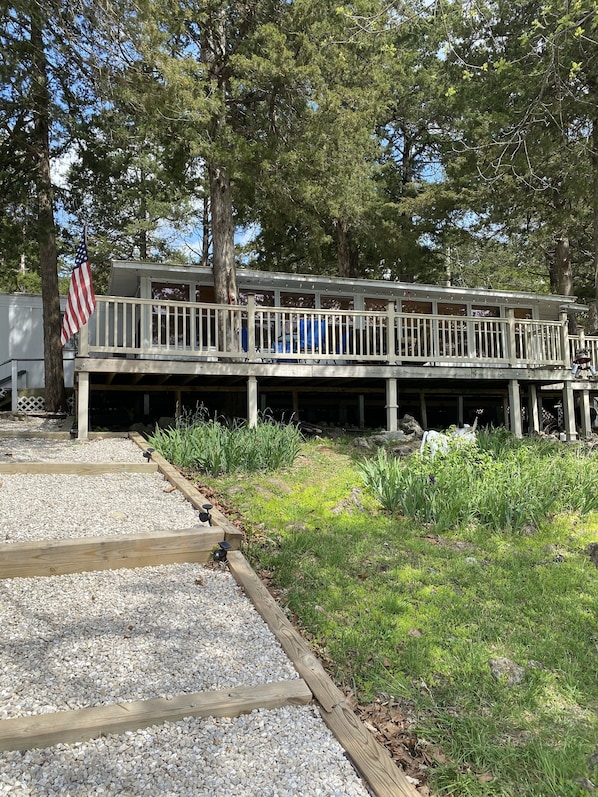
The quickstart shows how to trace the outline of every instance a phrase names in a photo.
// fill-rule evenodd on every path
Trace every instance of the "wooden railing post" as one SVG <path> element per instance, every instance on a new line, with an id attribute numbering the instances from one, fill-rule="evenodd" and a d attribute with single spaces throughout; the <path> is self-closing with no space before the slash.
<path id="1" fill-rule="evenodd" d="M 251 292 L 247 294 L 247 355 L 250 362 L 254 361 L 256 357 L 255 324 L 255 294 Z"/>
<path id="2" fill-rule="evenodd" d="M 516 342 L 516 335 L 514 309 L 512 308 L 507 308 L 506 312 L 507 322 L 507 340 L 508 356 L 510 365 L 514 367 L 517 363 Z"/>
<path id="3" fill-rule="evenodd" d="M 397 360 L 397 347 L 395 323 L 396 317 L 395 302 L 393 300 L 388 302 L 387 307 L 387 355 L 388 363 L 392 365 L 396 364 Z"/>
<path id="4" fill-rule="evenodd" d="M 562 353 L 565 367 L 570 369 L 572 364 L 571 359 L 571 355 L 569 343 L 568 320 L 567 312 L 560 312 L 561 328 L 561 339 Z M 580 348 L 581 346 L 581 337 L 580 339 Z"/>
<path id="5" fill-rule="evenodd" d="M 78 354 L 83 357 L 88 356 L 89 352 L 89 326 L 87 322 L 79 329 L 79 347 Z"/>
<path id="6" fill-rule="evenodd" d="M 11 362 L 11 412 L 17 412 L 18 408 L 18 362 L 15 358 Z"/>

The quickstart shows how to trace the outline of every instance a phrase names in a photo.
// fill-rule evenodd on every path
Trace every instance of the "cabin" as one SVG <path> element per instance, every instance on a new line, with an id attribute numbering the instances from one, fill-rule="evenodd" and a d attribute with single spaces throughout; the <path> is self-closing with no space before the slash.
<path id="1" fill-rule="evenodd" d="M 357 428 L 380 427 L 396 431 L 400 417 L 411 413 L 426 430 L 474 422 L 506 426 L 519 436 L 549 427 L 560 431 L 569 442 L 592 434 L 593 404 L 598 391 L 593 364 L 598 362 L 598 339 L 569 334 L 567 316 L 585 310 L 573 297 L 370 280 L 238 269 L 239 303 L 223 305 L 216 304 L 210 268 L 116 260 L 112 265 L 107 296 L 98 296 L 95 313 L 80 333 L 74 364 L 78 436 L 85 437 L 90 429 L 124 427 L 142 419 L 153 424 L 160 416 L 173 417 L 202 405 L 211 413 L 246 418 L 255 425 L 261 411 L 314 424 L 335 424 Z"/>
<path id="2" fill-rule="evenodd" d="M 570 441 L 591 436 L 598 392 L 594 364 L 598 364 L 598 338 L 568 333 L 568 316 L 587 310 L 574 297 L 335 277 L 238 269 L 239 304 L 216 304 L 211 269 L 196 266 L 113 261 L 107 296 L 98 296 L 96 308 L 87 325 L 64 348 L 65 382 L 72 390 L 78 436 L 100 429 L 123 431 L 140 422 L 152 427 L 161 418 L 172 418 L 201 406 L 212 415 L 247 418 L 254 425 L 262 412 L 315 425 L 396 430 L 401 416 L 412 414 L 425 429 L 477 423 L 510 428 L 516 435 L 550 429 Z M 0 408 L 36 409 L 43 398 L 43 336 L 41 296 L 0 293 Z"/>

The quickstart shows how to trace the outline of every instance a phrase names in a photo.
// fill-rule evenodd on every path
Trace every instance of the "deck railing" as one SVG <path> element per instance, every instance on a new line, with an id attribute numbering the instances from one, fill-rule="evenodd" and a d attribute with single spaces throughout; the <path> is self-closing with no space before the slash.
<path id="1" fill-rule="evenodd" d="M 434 365 L 478 365 L 544 367 L 570 367 L 575 346 L 567 334 L 566 320 L 546 321 L 516 319 L 512 312 L 505 318 L 490 318 L 398 313 L 390 302 L 386 311 L 323 310 L 256 306 L 252 296 L 244 306 L 98 296 L 95 312 L 88 325 L 88 334 L 80 340 L 80 355 L 137 356 L 141 358 L 240 360 L 249 362 L 414 363 Z M 594 343 L 593 354 L 598 356 L 598 338 Z"/>

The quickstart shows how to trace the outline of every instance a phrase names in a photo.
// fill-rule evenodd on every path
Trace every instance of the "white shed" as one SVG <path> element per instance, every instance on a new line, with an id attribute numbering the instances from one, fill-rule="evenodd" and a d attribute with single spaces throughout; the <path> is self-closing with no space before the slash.
<path id="1" fill-rule="evenodd" d="M 14 294 L 0 293 L 0 391 L 10 390 L 16 385 L 19 390 L 35 390 L 44 388 L 44 348 L 42 296 L 37 294 Z M 67 388 L 73 388 L 73 378 L 75 349 L 71 340 L 64 350 L 65 384 Z M 66 297 L 61 297 L 61 309 L 66 306 Z M 16 396 L 13 389 L 13 401 L 12 408 L 16 409 Z"/>

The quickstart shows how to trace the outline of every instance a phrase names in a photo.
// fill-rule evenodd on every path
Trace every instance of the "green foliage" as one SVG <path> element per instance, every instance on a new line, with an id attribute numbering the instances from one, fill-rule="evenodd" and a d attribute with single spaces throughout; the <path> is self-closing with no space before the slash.
<path id="1" fill-rule="evenodd" d="M 207 417 L 205 410 L 201 409 L 192 416 L 183 416 L 174 429 L 156 429 L 148 440 L 162 455 L 174 464 L 187 470 L 192 469 L 215 476 L 219 474 L 276 470 L 290 466 L 297 456 L 302 442 L 301 434 L 295 425 L 278 423 L 266 417 L 262 418 L 255 427 L 249 427 L 245 421 L 231 421 Z"/>
<path id="2" fill-rule="evenodd" d="M 575 272 L 575 293 L 590 298 L 595 289 L 593 267 L 592 214 L 592 199 L 596 165 L 591 143 L 596 118 L 586 99 L 595 92 L 598 75 L 596 27 L 592 22 L 596 12 L 594 0 L 584 0 L 571 4 L 559 0 L 538 6 L 532 3 L 497 3 L 492 0 L 471 7 L 467 4 L 448 5 L 444 20 L 447 30 L 446 80 L 451 84 L 446 94 L 454 115 L 456 131 L 455 157 L 446 161 L 448 178 L 468 195 L 477 225 L 471 224 L 471 231 L 494 249 L 498 240 L 506 251 L 514 286 L 521 282 L 521 271 L 529 272 L 555 292 L 571 291 L 569 268 Z M 495 275 L 482 260 L 474 270 L 497 286 L 505 261 Z M 564 259 L 557 256 L 556 241 L 571 240 L 571 251 Z M 464 261 L 464 276 L 472 268 Z"/>
<path id="3" fill-rule="evenodd" d="M 399 459 L 381 449 L 376 457 L 359 463 L 358 469 L 366 486 L 380 502 L 384 509 L 394 514 L 399 513 L 442 531 L 460 525 L 475 524 L 493 531 L 508 529 L 518 532 L 530 525 L 537 526 L 553 514 L 565 511 L 575 512 L 585 515 L 598 509 L 598 477 L 596 473 L 596 457 L 551 441 L 531 440 L 518 440 L 503 430 L 479 433 L 475 442 L 464 442 L 455 437 L 446 451 L 425 448 L 422 453 L 406 459 Z"/>
<path id="4" fill-rule="evenodd" d="M 581 778 L 595 779 L 589 761 L 598 744 L 598 684 L 596 680 L 598 571 L 584 551 L 596 537 L 597 513 L 582 522 L 576 515 L 561 515 L 519 535 L 509 528 L 449 527 L 442 533 L 405 518 L 377 512 L 373 500 L 358 489 L 360 478 L 353 451 L 330 441 L 306 441 L 293 467 L 275 475 L 228 476 L 201 480 L 241 513 L 248 536 L 246 550 L 256 569 L 267 571 L 288 609 L 338 684 L 350 688 L 362 704 L 377 697 L 395 701 L 414 718 L 414 728 L 432 763 L 428 771 L 433 794 L 457 797 L 582 797 Z M 453 452 L 455 466 L 465 458 L 464 471 L 493 470 L 501 460 L 526 451 L 528 446 L 501 432 L 479 435 L 479 446 Z M 504 655 L 525 667 L 525 681 L 511 688 L 492 677 L 488 659 Z M 595 456 L 548 447 L 527 456 L 561 460 L 569 467 L 596 471 Z M 422 482 L 429 478 L 429 470 L 421 469 Z"/>

